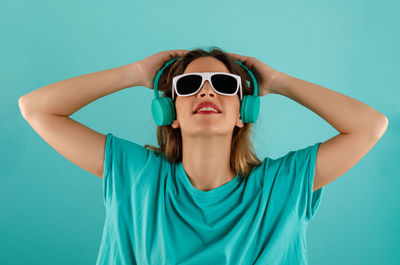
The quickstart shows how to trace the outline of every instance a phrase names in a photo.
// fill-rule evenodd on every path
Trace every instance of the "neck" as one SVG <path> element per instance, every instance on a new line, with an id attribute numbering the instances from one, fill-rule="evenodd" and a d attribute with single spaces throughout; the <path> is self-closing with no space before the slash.
<path id="1" fill-rule="evenodd" d="M 235 175 L 234 174 L 230 167 L 230 154 L 232 135 L 201 137 L 189 137 L 182 135 L 182 151 L 183 149 L 182 165 L 190 181 L 194 187 L 200 190 L 207 191 L 214 189 L 225 184 L 233 179 Z"/>

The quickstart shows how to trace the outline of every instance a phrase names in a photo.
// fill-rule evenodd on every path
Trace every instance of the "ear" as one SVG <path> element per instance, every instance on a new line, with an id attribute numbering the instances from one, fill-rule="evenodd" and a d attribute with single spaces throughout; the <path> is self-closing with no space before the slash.
<path id="1" fill-rule="evenodd" d="M 176 129 L 180 127 L 180 125 L 178 120 L 174 120 L 172 124 L 171 123 L 172 128 L 175 128 Z"/>
<path id="2" fill-rule="evenodd" d="M 244 125 L 241 119 L 240 113 L 239 116 L 235 125 L 239 127 L 240 128 L 242 128 Z"/>

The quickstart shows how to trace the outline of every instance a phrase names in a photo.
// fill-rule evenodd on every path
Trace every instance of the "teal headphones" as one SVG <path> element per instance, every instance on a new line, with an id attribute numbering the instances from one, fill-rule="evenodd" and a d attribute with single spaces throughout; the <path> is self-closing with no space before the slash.
<path id="1" fill-rule="evenodd" d="M 151 107 L 152 111 L 153 118 L 158 126 L 168 125 L 172 124 L 176 116 L 174 103 L 172 99 L 168 97 L 160 97 L 158 91 L 158 82 L 161 75 L 164 69 L 177 60 L 181 58 L 179 57 L 171 60 L 166 63 L 162 69 L 158 71 L 155 77 L 154 82 L 154 95 L 155 97 L 152 101 Z M 260 99 L 258 95 L 258 87 L 256 79 L 252 72 L 243 64 L 239 60 L 234 60 L 245 69 L 251 77 L 254 85 L 254 91 L 253 95 L 244 95 L 241 103 L 240 112 L 241 118 L 243 123 L 255 123 L 258 117 L 260 108 Z"/>

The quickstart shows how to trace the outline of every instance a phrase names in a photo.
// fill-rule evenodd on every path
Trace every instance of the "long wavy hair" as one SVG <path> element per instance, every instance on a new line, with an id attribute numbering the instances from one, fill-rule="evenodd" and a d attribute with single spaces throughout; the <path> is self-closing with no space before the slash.
<path id="1" fill-rule="evenodd" d="M 246 95 L 252 95 L 254 90 L 254 86 L 246 70 L 241 67 L 234 59 L 219 48 L 214 46 L 208 51 L 198 48 L 190 51 L 181 58 L 164 69 L 163 73 L 160 77 L 158 85 L 158 90 L 164 93 L 160 97 L 170 97 L 172 100 L 172 78 L 183 73 L 189 63 L 197 58 L 208 56 L 214 57 L 224 63 L 228 69 L 230 73 L 236 74 L 241 76 L 243 97 Z M 262 161 L 257 158 L 252 143 L 252 131 L 253 123 L 244 123 L 242 128 L 235 126 L 232 136 L 230 159 L 230 165 L 231 169 L 240 180 L 248 177 L 255 166 L 262 164 Z M 143 147 L 149 148 L 156 152 L 163 154 L 168 161 L 172 163 L 178 163 L 182 161 L 182 140 L 180 128 L 174 129 L 171 125 L 157 126 L 157 136 L 159 147 L 154 146 L 147 144 Z M 251 87 L 246 83 L 248 79 Z M 239 92 L 237 94 L 240 101 Z M 174 104 L 177 97 L 175 95 Z"/>

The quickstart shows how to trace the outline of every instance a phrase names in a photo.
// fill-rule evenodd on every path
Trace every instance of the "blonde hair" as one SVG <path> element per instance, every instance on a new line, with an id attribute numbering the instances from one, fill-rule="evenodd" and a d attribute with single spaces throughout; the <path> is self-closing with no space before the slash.
<path id="1" fill-rule="evenodd" d="M 246 80 L 252 80 L 247 73 L 234 59 L 219 48 L 213 47 L 209 52 L 199 48 L 190 51 L 177 61 L 165 68 L 159 80 L 158 87 L 159 91 L 163 92 L 162 97 L 170 97 L 172 100 L 172 77 L 183 73 L 189 63 L 195 59 L 200 57 L 209 56 L 213 57 L 224 63 L 230 72 L 241 76 L 242 84 L 243 96 L 248 95 L 252 95 L 254 90 L 253 83 L 251 82 L 251 89 L 247 84 Z M 254 167 L 262 164 L 262 161 L 257 158 L 252 143 L 252 123 L 244 123 L 242 128 L 235 126 L 232 136 L 230 160 L 230 164 L 231 170 L 240 178 L 247 178 Z M 162 153 L 169 162 L 174 163 L 178 163 L 182 161 L 182 143 L 181 130 L 174 129 L 171 125 L 157 126 L 157 138 L 160 148 L 147 144 L 143 147 L 149 148 L 156 152 Z M 174 103 L 177 98 L 175 95 Z"/>

